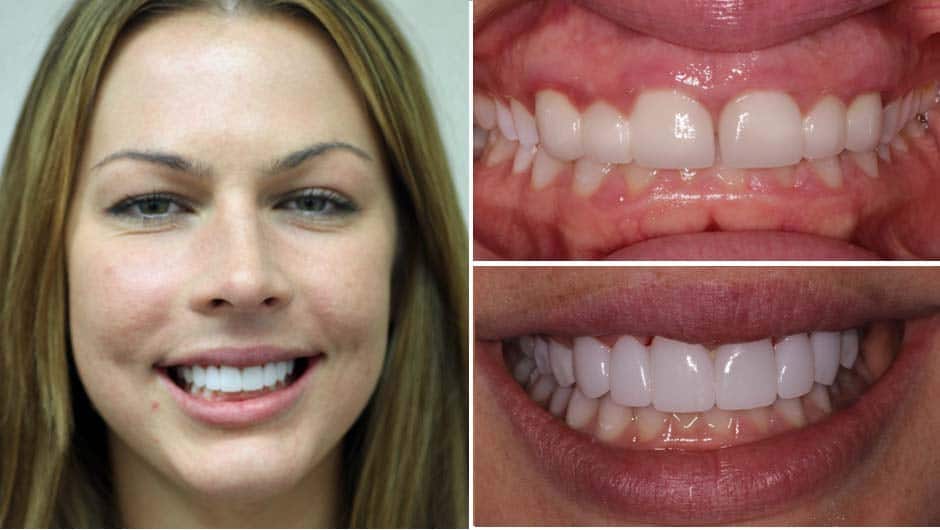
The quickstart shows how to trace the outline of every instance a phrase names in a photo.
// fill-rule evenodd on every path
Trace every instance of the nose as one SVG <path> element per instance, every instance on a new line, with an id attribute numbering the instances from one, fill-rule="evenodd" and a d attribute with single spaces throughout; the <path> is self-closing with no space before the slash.
<path id="1" fill-rule="evenodd" d="M 233 313 L 270 313 L 289 304 L 293 295 L 290 282 L 281 267 L 273 243 L 265 235 L 265 228 L 257 215 L 242 214 L 226 216 L 219 211 L 206 227 L 199 241 L 201 248 L 203 274 L 196 278 L 191 301 L 192 310 L 206 314 Z"/>

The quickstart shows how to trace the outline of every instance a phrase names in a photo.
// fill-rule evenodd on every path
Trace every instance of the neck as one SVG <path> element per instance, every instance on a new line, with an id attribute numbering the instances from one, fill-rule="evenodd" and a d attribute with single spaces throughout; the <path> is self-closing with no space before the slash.
<path id="1" fill-rule="evenodd" d="M 110 438 L 110 452 L 116 502 L 121 526 L 128 527 L 170 528 L 175 527 L 226 527 L 309 528 L 338 526 L 340 515 L 341 447 L 337 446 L 304 478 L 284 491 L 272 492 L 270 496 L 260 499 L 233 498 L 196 492 L 177 482 L 152 466 L 111 433 Z"/>

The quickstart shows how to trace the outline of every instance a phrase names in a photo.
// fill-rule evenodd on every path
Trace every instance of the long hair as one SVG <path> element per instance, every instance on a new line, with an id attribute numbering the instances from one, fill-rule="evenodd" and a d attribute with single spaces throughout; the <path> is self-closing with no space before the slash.
<path id="1" fill-rule="evenodd" d="M 118 524 L 107 454 L 106 424 L 91 407 L 71 360 L 64 242 L 67 215 L 96 94 L 113 48 L 122 36 L 150 20 L 185 9 L 288 13 L 322 27 L 331 37 L 349 67 L 383 139 L 396 200 L 400 246 L 393 278 L 393 303 L 388 352 L 377 389 L 368 406 L 343 441 L 343 494 L 345 522 L 354 527 L 467 526 L 467 237 L 437 127 L 418 67 L 401 35 L 383 9 L 372 0 L 84 0 L 70 10 L 54 34 L 23 106 L 0 179 L 0 443 L 0 525 L 5 527 L 110 526 Z"/>

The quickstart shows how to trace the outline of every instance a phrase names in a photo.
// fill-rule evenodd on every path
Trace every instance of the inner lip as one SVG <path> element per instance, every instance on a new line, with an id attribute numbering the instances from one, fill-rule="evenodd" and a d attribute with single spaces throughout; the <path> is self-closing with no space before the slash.
<path id="1" fill-rule="evenodd" d="M 683 184 L 681 172 L 662 173 L 643 202 L 626 196 L 609 175 L 593 196 L 580 197 L 569 189 L 575 181 L 575 169 L 562 171 L 558 187 L 530 190 L 531 170 L 513 172 L 514 158 L 490 168 L 476 162 L 474 179 L 475 241 L 477 258 L 600 258 L 618 254 L 639 242 L 674 235 L 720 230 L 734 232 L 757 230 L 771 237 L 778 233 L 805 233 L 832 241 L 831 249 L 821 244 L 794 245 L 782 259 L 843 259 L 847 247 L 856 257 L 922 257 L 940 255 L 940 244 L 933 236 L 929 204 L 922 196 L 940 190 L 932 175 L 939 154 L 934 128 L 903 147 L 882 150 L 878 180 L 870 178 L 848 160 L 841 165 L 846 179 L 840 189 L 798 187 L 785 193 L 767 187 L 770 171 L 746 170 L 751 187 L 743 191 L 716 191 Z M 573 3 L 560 0 L 524 3 L 479 27 L 475 32 L 475 89 L 480 93 L 517 100 L 533 111 L 535 93 L 549 88 L 566 94 L 582 111 L 594 101 L 606 101 L 628 110 L 639 92 L 657 89 L 682 89 L 715 113 L 738 94 L 757 89 L 784 91 L 800 102 L 834 93 L 848 104 L 854 96 L 869 91 L 879 92 L 885 105 L 919 84 L 938 76 L 937 40 L 916 42 L 891 20 L 892 5 L 862 13 L 819 31 L 798 47 L 789 42 L 757 52 L 734 54 L 682 49 L 646 36 L 622 37 L 626 29 Z M 552 26 L 566 27 L 574 35 L 570 42 L 538 36 Z M 591 40 L 620 35 L 623 44 L 603 46 Z M 763 256 L 757 255 L 726 252 L 728 258 L 749 259 Z M 837 68 L 833 58 L 849 56 L 854 60 Z M 729 74 L 743 63 L 741 75 Z M 865 40 L 865 50 L 852 46 Z M 644 56 L 635 49 L 652 50 Z"/>
<path id="2" fill-rule="evenodd" d="M 175 385 L 188 394 L 200 399 L 207 399 L 211 401 L 246 401 L 291 386 L 305 374 L 323 354 L 293 358 L 294 366 L 292 371 L 286 375 L 283 382 L 278 382 L 275 387 L 263 387 L 259 390 L 235 392 L 213 391 L 204 390 L 199 393 L 194 394 L 190 391 L 191 385 L 184 380 L 181 370 L 184 366 L 190 367 L 194 365 L 175 365 L 159 367 Z M 212 394 L 207 398 L 206 393 Z"/>

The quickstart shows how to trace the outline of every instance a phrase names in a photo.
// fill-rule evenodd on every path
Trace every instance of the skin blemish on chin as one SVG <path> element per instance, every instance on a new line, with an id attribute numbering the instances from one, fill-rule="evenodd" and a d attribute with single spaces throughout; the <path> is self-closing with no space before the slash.
<path id="1" fill-rule="evenodd" d="M 159 408 L 159 404 L 157 401 L 153 401 L 151 405 L 151 408 L 152 412 L 156 412 Z"/>

